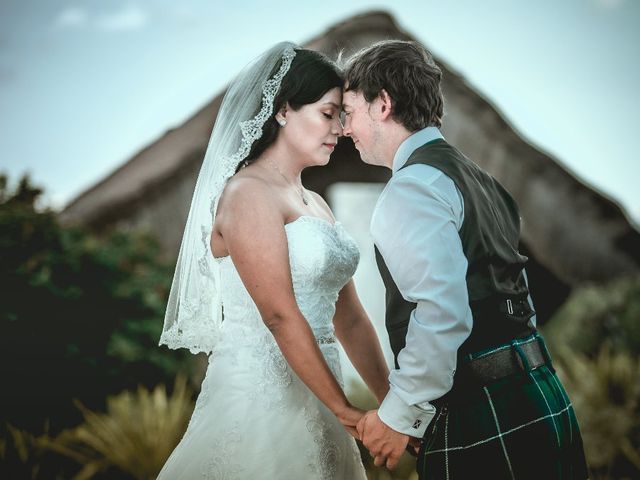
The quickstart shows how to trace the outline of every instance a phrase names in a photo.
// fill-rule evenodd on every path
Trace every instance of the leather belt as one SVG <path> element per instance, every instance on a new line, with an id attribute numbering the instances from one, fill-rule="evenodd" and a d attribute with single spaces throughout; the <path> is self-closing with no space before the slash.
<path id="1" fill-rule="evenodd" d="M 467 361 L 462 367 L 466 376 L 477 384 L 486 385 L 502 378 L 521 372 L 527 372 L 550 362 L 546 348 L 539 343 L 544 340 L 537 336 L 531 339 L 521 343 L 517 341 L 502 346 L 491 352 Z"/>

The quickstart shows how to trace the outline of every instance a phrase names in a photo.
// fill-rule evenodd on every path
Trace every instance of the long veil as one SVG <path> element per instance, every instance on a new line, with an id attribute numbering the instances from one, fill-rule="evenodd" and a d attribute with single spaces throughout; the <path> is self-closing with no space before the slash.
<path id="1" fill-rule="evenodd" d="M 210 245 L 210 240 L 218 201 L 228 179 L 234 174 L 239 163 L 247 157 L 254 142 L 261 137 L 264 124 L 273 113 L 273 103 L 281 84 L 296 54 L 297 46 L 289 42 L 282 42 L 274 46 L 247 65 L 232 83 L 224 97 L 210 138 L 196 185 L 180 248 L 159 344 L 174 348 L 188 348 L 192 353 L 211 352 L 219 337 L 222 318 L 220 265 L 214 260 Z"/>

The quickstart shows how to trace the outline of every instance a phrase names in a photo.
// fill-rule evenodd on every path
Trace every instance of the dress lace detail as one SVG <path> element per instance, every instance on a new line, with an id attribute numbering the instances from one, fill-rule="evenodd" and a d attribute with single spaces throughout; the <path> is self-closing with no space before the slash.
<path id="1" fill-rule="evenodd" d="M 221 338 L 221 290 L 227 287 L 221 280 L 219 268 L 213 259 L 209 241 L 215 219 L 216 205 L 229 178 L 233 175 L 238 164 L 246 158 L 254 142 L 262 136 L 264 124 L 273 115 L 274 101 L 283 80 L 289 70 L 296 55 L 296 45 L 289 42 L 280 42 L 248 65 L 228 89 L 218 113 L 196 184 L 179 253 L 166 311 L 164 324 L 159 344 L 174 348 L 187 348 L 193 353 L 203 352 L 210 353 Z"/>
<path id="2" fill-rule="evenodd" d="M 201 472 L 203 480 L 227 480 L 244 479 L 242 463 L 239 462 L 238 448 L 242 440 L 239 423 L 235 423 L 233 427 L 223 432 L 216 442 L 209 446 L 209 450 L 208 454 L 204 459 L 201 466 Z"/>
<path id="3" fill-rule="evenodd" d="M 339 465 L 341 453 L 336 444 L 331 438 L 332 436 L 329 430 L 329 425 L 323 422 L 320 412 L 305 410 L 306 424 L 306 428 L 313 438 L 317 451 L 310 450 L 308 454 L 310 470 L 318 474 L 320 479 L 327 480 L 331 480 L 335 478 L 338 463 Z"/>
<path id="4" fill-rule="evenodd" d="M 362 480 L 366 478 L 355 442 L 338 421 L 291 369 L 245 288 L 230 257 L 216 258 L 225 289 L 221 292 L 224 314 L 219 340 L 209 358 L 209 366 L 187 432 L 170 457 L 158 478 L 169 479 L 215 478 L 220 479 L 250 478 Z M 328 365 L 338 381 L 342 384 L 338 349 L 333 326 L 333 318 L 339 291 L 354 274 L 359 258 L 357 246 L 340 223 L 332 223 L 316 217 L 302 216 L 285 226 L 294 292 L 299 307 L 309 324 Z"/>
<path id="5" fill-rule="evenodd" d="M 290 46 L 284 49 L 281 62 L 280 67 L 274 76 L 265 82 L 262 89 L 262 101 L 260 110 L 252 119 L 240 122 L 239 126 L 242 136 L 238 150 L 232 155 L 222 159 L 225 174 L 216 180 L 216 184 L 214 190 L 215 194 L 212 197 L 210 202 L 211 208 L 211 214 L 215 215 L 215 207 L 217 197 L 229 178 L 233 175 L 238 164 L 249 155 L 252 144 L 262 136 L 264 125 L 273 112 L 273 108 L 274 100 L 279 90 L 282 80 L 288 71 L 296 54 L 294 46 Z"/>
<path id="6" fill-rule="evenodd" d="M 249 398 L 261 407 L 269 410 L 277 408 L 284 412 L 287 406 L 286 395 L 287 389 L 292 383 L 294 374 L 274 340 L 273 342 L 264 342 L 263 345 L 266 351 L 255 355 L 259 360 L 256 365 L 260 365 L 256 381 L 256 388 L 250 391 Z"/>

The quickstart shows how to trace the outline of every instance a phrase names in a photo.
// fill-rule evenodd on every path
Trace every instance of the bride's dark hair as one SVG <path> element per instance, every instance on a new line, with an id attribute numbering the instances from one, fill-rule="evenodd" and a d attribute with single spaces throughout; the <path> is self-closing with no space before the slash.
<path id="1" fill-rule="evenodd" d="M 280 127 L 275 119 L 275 114 L 279 111 L 288 103 L 291 109 L 298 111 L 302 106 L 316 102 L 328 91 L 336 87 L 342 88 L 344 83 L 342 73 L 337 65 L 325 55 L 316 51 L 305 49 L 296 49 L 296 55 L 287 73 L 282 80 L 278 95 L 274 98 L 273 115 L 264 123 L 262 136 L 254 142 L 249 154 L 236 168 L 236 173 L 243 164 L 249 164 L 257 158 L 275 141 Z M 271 77 L 276 73 L 280 67 L 281 62 L 277 63 L 272 72 Z"/>

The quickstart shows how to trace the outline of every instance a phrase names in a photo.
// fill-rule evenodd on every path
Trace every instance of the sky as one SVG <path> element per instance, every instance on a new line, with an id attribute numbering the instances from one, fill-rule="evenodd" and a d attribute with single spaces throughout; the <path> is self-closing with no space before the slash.
<path id="1" fill-rule="evenodd" d="M 467 83 L 493 104 L 522 137 L 555 158 L 578 177 L 623 206 L 629 217 L 640 223 L 640 163 L 636 157 L 640 147 L 640 96 L 637 91 L 640 80 L 640 2 L 633 0 L 542 0 L 532 1 L 484 0 L 370 2 L 365 0 L 315 2 L 168 0 L 131 1 L 127 0 L 1 0 L 0 9 L 0 172 L 8 173 L 14 184 L 24 172 L 46 189 L 45 203 L 59 208 L 170 129 L 178 126 L 211 100 L 246 63 L 272 44 L 285 39 L 302 43 L 322 33 L 327 28 L 355 14 L 383 8 L 394 16 L 399 26 L 424 43 L 445 65 L 466 78 Z"/>

